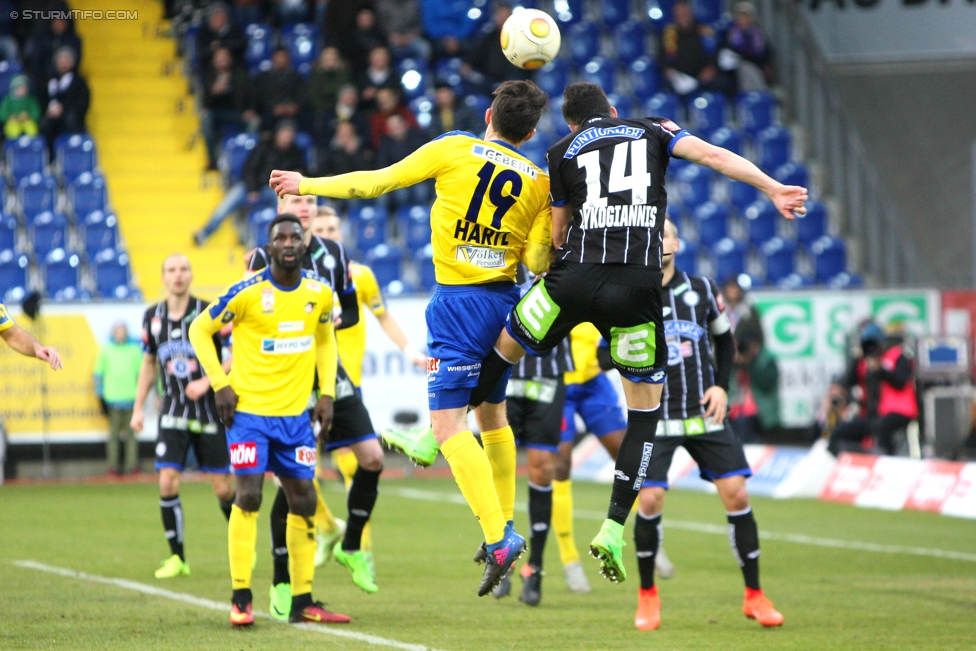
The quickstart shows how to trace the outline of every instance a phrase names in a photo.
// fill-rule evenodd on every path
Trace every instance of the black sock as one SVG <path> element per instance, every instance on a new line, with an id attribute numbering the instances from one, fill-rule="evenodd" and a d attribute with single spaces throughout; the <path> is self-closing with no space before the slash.
<path id="1" fill-rule="evenodd" d="M 238 605 L 242 609 L 247 605 L 252 603 L 252 591 L 248 588 L 243 589 L 237 589 L 233 590 L 232 599 L 232 604 Z"/>
<path id="2" fill-rule="evenodd" d="M 759 557 L 760 551 L 757 525 L 750 507 L 746 511 L 727 515 L 728 523 L 729 539 L 732 550 L 742 570 L 746 586 L 751 589 L 760 590 L 759 573 Z"/>
<path id="3" fill-rule="evenodd" d="M 313 605 L 313 602 L 311 592 L 298 595 L 292 595 L 291 614 L 296 614 L 305 608 L 305 607 Z"/>
<path id="4" fill-rule="evenodd" d="M 477 386 L 473 389 L 469 401 L 469 406 L 476 407 L 482 404 L 491 394 L 506 371 L 510 369 L 513 365 L 501 357 L 494 348 L 482 362 Z"/>
<path id="5" fill-rule="evenodd" d="M 184 553 L 184 524 L 182 507 L 180 498 L 178 494 L 173 496 L 160 498 L 160 505 L 165 535 L 168 541 L 172 554 L 178 555 L 181 560 L 185 560 Z"/>
<path id="6" fill-rule="evenodd" d="M 348 516 L 347 527 L 342 545 L 343 551 L 356 551 L 360 549 L 363 529 L 370 518 L 371 512 L 376 502 L 378 491 L 378 483 L 382 469 L 375 471 L 366 470 L 360 465 L 354 474 L 347 497 Z"/>
<path id="7" fill-rule="evenodd" d="M 660 413 L 660 407 L 652 411 L 629 410 L 627 431 L 619 449 L 615 465 L 615 474 L 608 513 L 608 518 L 622 525 L 626 522 L 644 480 L 650 459 Z"/>
<path id="8" fill-rule="evenodd" d="M 529 498 L 528 507 L 531 531 L 530 554 L 528 562 L 531 567 L 538 569 L 542 569 L 544 551 L 551 522 L 553 490 L 551 485 L 543 487 L 529 483 Z"/>
<path id="9" fill-rule="evenodd" d="M 656 555 L 660 545 L 661 535 L 661 524 L 662 514 L 646 519 L 638 510 L 634 530 L 634 539 L 642 589 L 649 589 L 654 586 L 655 562 Z"/>
<path id="10" fill-rule="evenodd" d="M 218 499 L 219 505 L 226 519 L 229 521 L 233 504 L 236 498 L 236 492 L 230 499 L 229 501 L 225 501 Z"/>
<path id="11" fill-rule="evenodd" d="M 288 505 L 284 490 L 279 487 L 271 512 L 270 520 L 271 530 L 271 538 L 273 561 L 273 586 L 282 583 L 290 583 L 290 574 L 288 564 L 289 558 L 286 540 Z"/>

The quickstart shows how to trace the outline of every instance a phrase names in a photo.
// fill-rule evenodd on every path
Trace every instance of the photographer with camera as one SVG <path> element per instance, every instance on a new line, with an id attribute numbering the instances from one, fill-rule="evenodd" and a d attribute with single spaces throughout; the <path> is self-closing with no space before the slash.
<path id="1" fill-rule="evenodd" d="M 758 323 L 747 325 L 743 322 L 735 333 L 736 344 L 735 367 L 729 392 L 730 398 L 729 418 L 733 429 L 742 443 L 758 443 L 761 434 L 779 427 L 779 372 L 776 360 L 763 346 L 762 333 Z"/>

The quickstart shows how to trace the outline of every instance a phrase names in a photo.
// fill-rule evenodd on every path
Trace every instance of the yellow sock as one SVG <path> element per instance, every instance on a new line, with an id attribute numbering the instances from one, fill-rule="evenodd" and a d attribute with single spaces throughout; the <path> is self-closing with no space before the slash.
<path id="1" fill-rule="evenodd" d="M 332 513 L 324 499 L 318 480 L 313 480 L 314 487 L 317 495 L 317 503 L 314 517 L 314 521 L 316 528 L 325 533 L 329 533 L 335 530 L 336 524 L 334 517 Z"/>
<path id="2" fill-rule="evenodd" d="M 347 448 L 341 448 L 331 452 L 333 466 L 339 471 L 343 478 L 346 490 L 348 491 L 354 475 L 358 467 L 358 463 L 355 454 Z"/>
<path id="3" fill-rule="evenodd" d="M 314 576 L 314 559 L 316 548 L 315 528 L 312 519 L 290 513 L 287 517 L 286 542 L 289 555 L 289 570 L 291 579 L 292 595 L 301 595 L 310 593 Z"/>
<path id="4" fill-rule="evenodd" d="M 561 560 L 564 565 L 580 561 L 573 533 L 573 511 L 572 480 L 553 481 L 552 515 L 551 519 L 552 527 L 556 534 Z"/>
<path id="5" fill-rule="evenodd" d="M 514 519 L 514 511 L 516 487 L 516 446 L 513 431 L 509 425 L 499 429 L 482 432 L 481 437 L 485 453 L 491 465 L 495 490 L 504 516 L 507 522 Z"/>
<path id="6" fill-rule="evenodd" d="M 236 504 L 232 506 L 228 527 L 228 548 L 233 589 L 250 589 L 252 573 L 252 563 L 254 558 L 257 534 L 257 528 L 258 512 L 249 512 L 241 510 Z"/>
<path id="7" fill-rule="evenodd" d="M 462 493 L 482 527 L 486 543 L 491 544 L 499 542 L 504 536 L 505 519 L 492 480 L 491 466 L 484 452 L 478 444 L 471 431 L 467 430 L 451 437 L 441 445 L 441 451 L 451 467 L 453 475 Z"/>

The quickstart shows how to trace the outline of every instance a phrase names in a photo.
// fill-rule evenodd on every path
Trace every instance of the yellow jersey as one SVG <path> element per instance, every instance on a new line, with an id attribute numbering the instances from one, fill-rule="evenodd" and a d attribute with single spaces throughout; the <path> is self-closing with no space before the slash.
<path id="1" fill-rule="evenodd" d="M 336 337 L 339 347 L 339 355 L 341 362 L 353 384 L 358 387 L 361 385 L 363 359 L 366 351 L 366 323 L 363 315 L 367 309 L 378 317 L 386 312 L 383 297 L 374 274 L 368 266 L 353 262 L 349 265 L 360 308 L 360 320 L 351 327 L 336 330 Z"/>
<path id="2" fill-rule="evenodd" d="M 429 179 L 435 179 L 436 198 L 431 211 L 433 258 L 437 283 L 448 285 L 468 285 L 515 280 L 519 260 L 535 273 L 540 273 L 549 267 L 551 244 L 550 178 L 513 146 L 501 141 L 483 141 L 468 133 L 455 131 L 443 134 L 394 165 L 375 171 L 354 172 L 331 177 L 302 179 L 299 193 L 346 199 L 370 198 Z"/>
<path id="3" fill-rule="evenodd" d="M 0 332 L 6 331 L 15 325 L 13 318 L 9 314 L 9 312 L 4 304 L 0 301 Z"/>
<path id="4" fill-rule="evenodd" d="M 296 416 L 305 413 L 318 369 L 321 394 L 334 397 L 338 357 L 332 320 L 333 298 L 331 288 L 311 271 L 303 271 L 299 284 L 291 288 L 279 286 L 273 279 L 270 266 L 231 286 L 192 322 L 189 332 L 190 340 L 215 392 L 230 385 L 239 397 L 237 411 L 259 416 Z M 223 372 L 211 337 L 229 322 L 233 322 L 234 354 L 231 376 Z"/>
<path id="5" fill-rule="evenodd" d="M 602 336 L 592 323 L 586 322 L 575 326 L 570 334 L 572 354 L 575 370 L 564 374 L 564 380 L 566 384 L 583 384 L 602 372 L 597 357 L 597 349 Z"/>

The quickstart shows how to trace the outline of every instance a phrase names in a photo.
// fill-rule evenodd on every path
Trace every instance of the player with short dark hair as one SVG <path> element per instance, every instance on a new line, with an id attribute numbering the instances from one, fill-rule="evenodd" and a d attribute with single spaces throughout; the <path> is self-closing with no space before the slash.
<path id="1" fill-rule="evenodd" d="M 229 519 L 234 496 L 229 474 L 230 462 L 224 429 L 218 416 L 213 391 L 188 337 L 188 330 L 194 318 L 206 308 L 207 303 L 189 293 L 193 277 L 189 259 L 181 254 L 172 254 L 162 262 L 162 280 L 166 294 L 165 299 L 147 309 L 144 315 L 142 333 L 143 355 L 130 425 L 135 432 L 142 431 L 144 424 L 144 404 L 159 372 L 163 392 L 159 411 L 155 466 L 159 474 L 160 506 L 164 531 L 172 553 L 154 574 L 159 579 L 191 574 L 184 552 L 184 516 L 179 491 L 181 477 L 189 450 L 193 449 L 202 471 L 207 474 L 224 515 Z M 220 357 L 222 346 L 219 333 L 215 333 L 211 341 L 216 354 Z M 224 370 L 230 370 L 228 361 Z"/>
<path id="2" fill-rule="evenodd" d="M 655 560 L 661 538 L 661 522 L 670 465 L 675 450 L 682 445 L 697 463 L 702 478 L 714 484 L 726 509 L 732 551 L 742 570 L 746 584 L 743 610 L 746 616 L 757 620 L 764 626 L 779 626 L 784 618 L 764 595 L 759 582 L 759 541 L 757 525 L 752 513 L 745 481 L 752 474 L 741 444 L 726 419 L 727 389 L 734 364 L 735 344 L 722 297 L 715 282 L 708 278 L 689 274 L 675 267 L 674 256 L 679 246 L 677 227 L 668 219 L 663 232 L 664 331 L 667 344 L 668 379 L 663 394 L 664 408 L 645 481 L 640 492 L 634 537 L 641 583 L 635 626 L 641 630 L 654 630 L 660 625 L 660 599 L 654 582 Z"/>
<path id="3" fill-rule="evenodd" d="M 551 270 L 514 308 L 491 353 L 485 358 L 471 404 L 476 407 L 527 350 L 544 355 L 581 322 L 591 321 L 609 343 L 612 363 L 620 372 L 628 408 L 628 426 L 618 454 L 607 520 L 590 545 L 591 553 L 602 561 L 602 573 L 613 582 L 625 580 L 622 553 L 624 524 L 646 476 L 657 426 L 667 358 L 661 303 L 661 234 L 667 203 L 664 176 L 671 156 L 679 156 L 756 187 L 768 195 L 782 215 L 792 219 L 794 210 L 802 213 L 807 194 L 804 188 L 780 184 L 744 158 L 696 138 L 667 118 L 620 119 L 596 84 L 573 84 L 565 90 L 564 114 L 572 132 L 549 149 L 554 245 L 560 246 Z"/>

